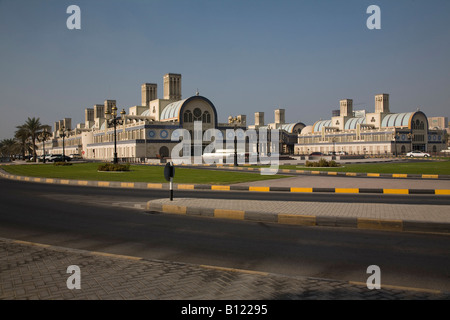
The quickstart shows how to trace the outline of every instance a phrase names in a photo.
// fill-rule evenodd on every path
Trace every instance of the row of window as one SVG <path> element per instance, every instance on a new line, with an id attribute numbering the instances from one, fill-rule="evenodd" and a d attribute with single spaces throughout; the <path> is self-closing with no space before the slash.
<path id="1" fill-rule="evenodd" d="M 69 139 L 71 140 L 65 139 L 64 144 L 66 146 L 76 146 L 81 145 L 81 138 L 78 138 L 74 139 Z M 61 138 L 57 140 L 56 147 L 62 147 L 63 143 L 63 142 L 62 138 Z M 46 142 L 46 147 L 48 147 L 48 145 Z"/>
<path id="2" fill-rule="evenodd" d="M 347 135 L 331 137 L 326 137 L 324 140 L 321 136 L 309 137 L 299 137 L 298 142 L 300 144 L 307 144 L 323 142 L 335 143 L 344 142 L 361 141 L 359 140 L 368 141 L 388 141 L 392 139 L 392 134 L 363 135 L 357 136 L 356 134 L 354 135 Z"/>
<path id="3" fill-rule="evenodd" d="M 87 152 L 86 157 L 89 158 L 98 158 L 102 159 L 109 158 L 113 158 L 114 154 L 114 148 L 110 147 L 109 148 L 87 149 Z M 118 146 L 117 149 L 118 157 L 121 158 L 135 157 L 136 152 L 135 148 L 129 147 L 122 147 Z"/>
<path id="4" fill-rule="evenodd" d="M 143 139 L 144 135 L 143 130 L 131 130 L 133 131 L 117 132 L 117 140 L 119 141 L 124 140 L 128 140 Z M 103 135 L 94 136 L 94 143 L 111 142 L 115 141 L 114 140 L 114 134 L 108 134 L 106 135 L 107 136 Z"/>
<path id="5" fill-rule="evenodd" d="M 415 122 L 414 120 L 411 125 L 412 129 L 423 130 L 425 129 L 425 124 L 424 122 L 419 120 L 418 118 Z"/>
<path id="6" fill-rule="evenodd" d="M 309 154 L 312 152 L 320 152 L 324 153 L 333 152 L 345 151 L 349 154 L 380 154 L 385 153 L 391 151 L 388 145 L 382 146 L 362 146 L 356 145 L 354 146 L 335 147 L 313 146 L 309 146 L 301 147 L 297 148 L 295 153 L 300 154 Z"/>

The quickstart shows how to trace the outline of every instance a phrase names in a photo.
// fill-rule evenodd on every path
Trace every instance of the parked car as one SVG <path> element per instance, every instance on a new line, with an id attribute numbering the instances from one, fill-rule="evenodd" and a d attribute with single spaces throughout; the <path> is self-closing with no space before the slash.
<path id="1" fill-rule="evenodd" d="M 42 155 L 38 157 L 38 161 L 41 162 L 43 162 L 44 158 L 44 155 Z M 50 154 L 46 154 L 45 156 L 45 160 L 48 161 L 50 160 L 48 159 L 52 156 Z"/>
<path id="2" fill-rule="evenodd" d="M 323 156 L 324 154 L 320 152 L 314 152 L 309 155 L 311 156 Z"/>
<path id="3" fill-rule="evenodd" d="M 64 159 L 62 154 L 52 154 L 47 160 L 51 162 L 61 162 L 65 160 L 66 161 L 71 161 L 71 158 L 67 156 L 64 156 Z"/>
<path id="4" fill-rule="evenodd" d="M 54 162 L 64 162 L 64 161 L 68 162 L 72 160 L 69 156 L 64 156 L 64 158 L 61 154 L 60 156 L 55 157 L 51 160 Z"/>
<path id="5" fill-rule="evenodd" d="M 430 157 L 430 154 L 422 152 L 423 151 L 414 151 L 407 153 L 406 156 L 409 157 Z"/>
<path id="6" fill-rule="evenodd" d="M 336 154 L 340 155 L 347 155 L 347 152 L 343 151 L 341 151 Z"/>
<path id="7" fill-rule="evenodd" d="M 50 154 L 47 158 L 46 156 L 46 160 L 49 161 L 53 161 L 54 158 L 58 157 L 62 157 L 62 154 Z"/>
<path id="8" fill-rule="evenodd" d="M 82 159 L 82 156 L 79 154 L 70 154 L 69 157 L 73 160 L 77 160 Z"/>
<path id="9" fill-rule="evenodd" d="M 209 153 L 205 153 L 202 155 L 203 159 L 214 160 L 224 160 L 228 158 L 229 159 L 233 157 L 235 153 L 235 149 L 218 149 L 220 150 L 215 150 L 215 152 Z M 238 157 L 244 157 L 248 158 L 249 155 L 244 151 L 246 150 L 237 150 Z"/>

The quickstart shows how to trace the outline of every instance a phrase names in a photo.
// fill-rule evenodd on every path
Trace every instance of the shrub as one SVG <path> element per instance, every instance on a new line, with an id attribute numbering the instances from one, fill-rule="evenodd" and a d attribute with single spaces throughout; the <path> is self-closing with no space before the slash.
<path id="1" fill-rule="evenodd" d="M 69 166 L 73 164 L 69 162 L 64 162 L 60 161 L 62 162 L 56 162 L 55 161 L 54 166 Z"/>
<path id="2" fill-rule="evenodd" d="M 328 167 L 328 161 L 322 158 L 321 158 L 318 163 L 318 167 Z"/>
<path id="3" fill-rule="evenodd" d="M 332 160 L 330 161 L 325 160 L 325 159 L 322 158 L 317 162 L 306 161 L 306 167 L 339 167 L 339 164 Z"/>
<path id="4" fill-rule="evenodd" d="M 106 164 L 102 164 L 98 167 L 98 171 L 130 171 L 130 165 L 128 164 L 122 164 L 104 163 Z"/>
<path id="5" fill-rule="evenodd" d="M 306 161 L 305 166 L 308 167 L 313 167 L 317 164 L 319 163 L 308 161 Z"/>
<path id="6" fill-rule="evenodd" d="M 328 162 L 328 166 L 331 167 L 339 167 L 339 165 L 336 161 L 332 160 Z"/>

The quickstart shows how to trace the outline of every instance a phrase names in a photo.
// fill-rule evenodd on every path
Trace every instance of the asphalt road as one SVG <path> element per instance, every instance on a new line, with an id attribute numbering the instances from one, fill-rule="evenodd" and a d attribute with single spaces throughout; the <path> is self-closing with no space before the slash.
<path id="1" fill-rule="evenodd" d="M 365 282 L 368 276 L 366 270 L 369 265 L 378 265 L 381 270 L 381 280 L 383 284 L 450 291 L 450 237 L 442 235 L 430 235 L 371 231 L 337 228 L 313 228 L 265 223 L 244 222 L 146 213 L 142 210 L 131 208 L 134 203 L 168 196 L 167 191 L 79 187 L 30 183 L 0 179 L 0 237 L 48 244 L 72 248 L 136 256 L 147 258 L 253 270 L 284 274 Z M 299 194 L 270 193 L 276 200 L 344 201 L 448 204 L 449 197 L 411 196 L 381 196 L 371 195 Z M 178 191 L 175 196 L 186 197 L 214 197 L 267 199 L 267 194 L 243 192 L 222 192 Z"/>

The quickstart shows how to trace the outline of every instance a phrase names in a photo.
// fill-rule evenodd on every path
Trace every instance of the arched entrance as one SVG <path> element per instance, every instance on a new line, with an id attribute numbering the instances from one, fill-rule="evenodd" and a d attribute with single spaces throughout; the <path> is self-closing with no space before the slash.
<path id="1" fill-rule="evenodd" d="M 159 156 L 161 157 L 165 157 L 163 158 L 169 157 L 169 150 L 167 146 L 162 146 L 159 150 Z"/>

